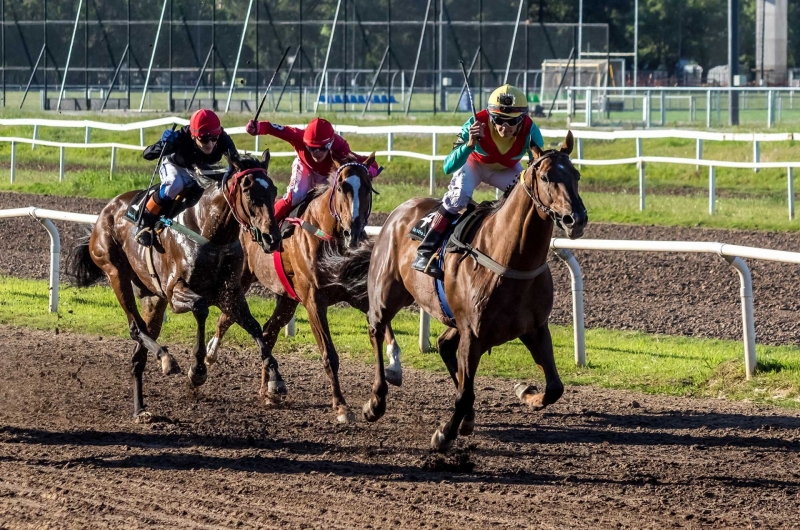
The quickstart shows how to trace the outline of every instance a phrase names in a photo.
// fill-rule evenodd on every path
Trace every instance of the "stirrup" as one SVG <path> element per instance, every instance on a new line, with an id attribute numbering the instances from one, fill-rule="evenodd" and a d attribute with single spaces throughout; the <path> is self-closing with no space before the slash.
<path id="1" fill-rule="evenodd" d="M 136 241 L 141 245 L 145 247 L 152 247 L 154 240 L 154 234 L 153 230 L 149 227 L 144 227 L 135 234 Z"/>

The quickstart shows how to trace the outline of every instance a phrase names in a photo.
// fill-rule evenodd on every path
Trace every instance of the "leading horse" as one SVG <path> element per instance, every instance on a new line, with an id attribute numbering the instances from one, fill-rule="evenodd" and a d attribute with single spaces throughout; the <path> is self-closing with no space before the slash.
<path id="1" fill-rule="evenodd" d="M 408 236 L 414 224 L 438 205 L 435 199 L 411 199 L 391 212 L 372 248 L 365 246 L 352 254 L 351 262 L 340 268 L 342 282 L 352 289 L 362 288 L 355 279 L 348 281 L 347 271 L 359 261 L 370 260 L 367 283 L 369 335 L 377 359 L 371 399 L 362 408 L 367 421 L 377 421 L 385 412 L 388 388 L 384 379 L 381 345 L 385 329 L 400 309 L 414 301 L 427 312 L 450 327 L 438 338 L 439 352 L 458 390 L 453 417 L 434 432 L 431 442 L 433 450 L 446 451 L 459 434 L 470 435 L 474 428 L 475 375 L 482 355 L 494 347 L 520 337 L 547 378 L 545 391 L 538 394 L 534 387 L 520 386 L 516 391 L 519 398 L 535 409 L 541 409 L 559 399 L 564 390 L 555 365 L 548 321 L 553 304 L 553 280 L 546 263 L 554 224 L 559 223 L 571 239 L 581 237 L 588 220 L 587 212 L 578 193 L 579 174 L 570 161 L 573 144 L 573 136 L 569 131 L 560 150 L 543 151 L 532 145 L 533 158 L 516 183 L 498 203 L 479 207 L 488 213 L 470 241 L 460 249 L 461 253 L 447 253 L 444 263 L 444 290 L 453 318 L 446 315 L 431 278 L 410 268 L 419 245 Z"/>
<path id="2" fill-rule="evenodd" d="M 346 302 L 366 313 L 367 309 L 367 296 L 355 296 L 347 290 L 326 285 L 330 272 L 320 266 L 320 262 L 327 262 L 338 257 L 343 249 L 354 248 L 366 237 L 364 229 L 371 211 L 373 188 L 367 168 L 374 163 L 374 152 L 363 164 L 353 160 L 343 163 L 335 162 L 333 185 L 316 187 L 306 198 L 306 206 L 300 217 L 292 220 L 296 226 L 294 234 L 283 242 L 283 251 L 269 256 L 260 251 L 257 244 L 243 232 L 241 237 L 246 258 L 242 281 L 245 292 L 256 280 L 277 295 L 276 307 L 263 329 L 265 342 L 270 349 L 276 343 L 280 329 L 289 322 L 299 303 L 306 308 L 312 332 L 319 347 L 324 368 L 331 385 L 333 408 L 338 422 L 346 423 L 354 419 L 342 393 L 338 375 L 339 357 L 332 339 L 327 317 L 328 307 L 338 302 Z M 386 377 L 391 384 L 400 385 L 402 381 L 399 360 L 400 351 L 390 326 L 386 327 L 386 349 L 389 360 Z M 218 320 L 215 334 L 208 345 L 207 363 L 215 361 L 224 334 L 233 322 L 224 312 Z M 262 393 L 265 378 L 262 369 Z"/>
<path id="3" fill-rule="evenodd" d="M 153 417 L 145 410 L 142 387 L 142 376 L 149 350 L 155 354 L 165 374 L 179 372 L 177 364 L 164 347 L 157 343 L 167 305 L 176 313 L 192 312 L 197 324 L 193 363 L 188 373 L 192 386 L 202 385 L 207 378 L 205 328 L 210 306 L 217 306 L 246 330 L 255 341 L 270 377 L 270 389 L 277 394 L 286 394 L 286 388 L 270 349 L 263 341 L 259 324 L 250 312 L 241 283 L 244 255 L 238 238 L 243 228 L 257 240 L 263 252 L 273 252 L 281 241 L 272 206 L 278 190 L 267 174 L 269 153 L 265 151 L 261 162 L 249 157 L 228 156 L 229 170 L 220 183 L 205 190 L 196 206 L 187 209 L 176 217 L 176 221 L 201 237 L 191 237 L 170 229 L 163 231 L 153 247 L 143 247 L 135 241 L 135 227 L 124 217 L 137 191 L 128 192 L 114 198 L 101 212 L 88 239 L 81 242 L 71 251 L 68 272 L 78 286 L 87 286 L 99 281 L 105 273 L 127 318 L 131 338 L 136 342 L 131 359 L 134 415 L 137 422 L 149 422 Z M 142 313 L 137 309 L 136 298 L 141 302 Z"/>

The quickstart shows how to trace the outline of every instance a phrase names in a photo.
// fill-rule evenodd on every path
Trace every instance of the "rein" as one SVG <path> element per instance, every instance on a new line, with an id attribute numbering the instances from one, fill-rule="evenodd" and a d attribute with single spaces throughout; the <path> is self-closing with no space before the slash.
<path id="1" fill-rule="evenodd" d="M 531 199 L 538 210 L 549 216 L 556 223 L 560 226 L 562 216 L 549 207 L 543 204 L 543 203 L 539 197 L 539 189 L 538 185 L 532 185 L 530 188 L 525 181 L 524 172 L 521 181 L 524 189 Z M 560 151 L 550 150 L 542 155 L 535 161 L 528 164 L 533 167 L 534 180 L 535 180 L 537 168 L 547 158 L 551 159 L 560 155 L 563 156 L 568 156 L 561 153 Z"/>
<path id="2" fill-rule="evenodd" d="M 242 228 L 251 234 L 252 240 L 260 244 L 263 239 L 263 235 L 260 230 L 244 220 L 245 217 L 250 217 L 241 208 L 237 199 L 240 191 L 239 186 L 239 180 L 246 175 L 256 173 L 263 173 L 266 177 L 267 171 L 261 167 L 257 167 L 240 171 L 232 175 L 224 176 L 221 184 L 223 195 L 230 208 L 233 215 Z"/>

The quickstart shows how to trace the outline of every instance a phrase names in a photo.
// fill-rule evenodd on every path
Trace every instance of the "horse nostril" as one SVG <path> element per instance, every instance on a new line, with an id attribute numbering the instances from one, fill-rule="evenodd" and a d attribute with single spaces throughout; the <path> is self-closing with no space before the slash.
<path id="1" fill-rule="evenodd" d="M 574 219 L 572 215 L 566 215 L 562 217 L 562 223 L 563 225 L 568 227 L 572 227 L 575 223 Z"/>

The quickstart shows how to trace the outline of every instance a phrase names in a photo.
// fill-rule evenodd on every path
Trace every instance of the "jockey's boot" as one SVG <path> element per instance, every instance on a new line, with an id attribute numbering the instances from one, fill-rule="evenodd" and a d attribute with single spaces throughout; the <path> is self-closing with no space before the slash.
<path id="1" fill-rule="evenodd" d="M 136 239 L 138 243 L 146 247 L 151 247 L 155 240 L 155 226 L 160 218 L 162 211 L 169 211 L 173 199 L 167 198 L 162 198 L 157 190 L 149 198 L 142 213 L 142 216 L 139 223 L 139 230 L 136 235 Z"/>
<path id="2" fill-rule="evenodd" d="M 438 266 L 438 251 L 443 242 L 445 232 L 447 228 L 457 216 L 440 207 L 435 214 L 431 222 L 431 225 L 425 237 L 418 247 L 418 252 L 416 257 L 412 264 L 413 269 L 424 273 L 428 275 L 441 280 L 444 276 L 444 271 Z"/>

